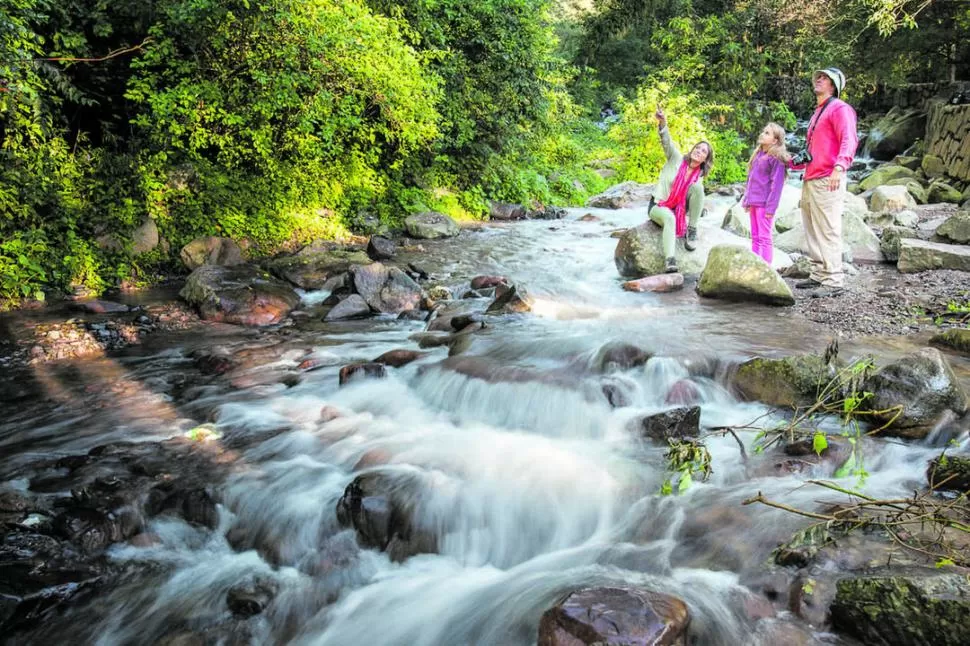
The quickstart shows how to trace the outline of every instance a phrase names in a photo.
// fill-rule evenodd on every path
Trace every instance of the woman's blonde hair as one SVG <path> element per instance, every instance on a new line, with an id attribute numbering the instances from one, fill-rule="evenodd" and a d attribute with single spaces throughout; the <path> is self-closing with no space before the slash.
<path id="1" fill-rule="evenodd" d="M 778 123 L 770 122 L 765 126 L 773 135 L 778 143 L 769 147 L 766 153 L 780 161 L 784 164 L 787 164 L 791 157 L 787 151 L 785 141 L 786 132 Z M 749 169 L 762 146 L 757 144 L 749 160 Z"/>

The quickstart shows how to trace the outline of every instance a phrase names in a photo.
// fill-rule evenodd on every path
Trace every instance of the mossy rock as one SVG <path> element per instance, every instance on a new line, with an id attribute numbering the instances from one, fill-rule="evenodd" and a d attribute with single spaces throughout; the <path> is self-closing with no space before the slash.
<path id="1" fill-rule="evenodd" d="M 895 646 L 961 646 L 967 643 L 967 627 L 970 623 L 970 583 L 965 575 L 920 570 L 911 575 L 847 577 L 838 582 L 836 598 L 831 607 L 831 616 L 834 627 L 857 637 L 867 644 L 891 644 Z"/>
<path id="2" fill-rule="evenodd" d="M 960 211 L 951 216 L 942 224 L 936 229 L 935 234 L 948 242 L 959 244 L 970 244 L 970 212 L 964 212 Z"/>
<path id="3" fill-rule="evenodd" d="M 312 253 L 304 253 L 278 258 L 267 263 L 267 268 L 275 275 L 305 290 L 314 290 L 322 288 L 329 279 L 348 270 L 355 265 L 369 265 L 372 261 L 364 251 L 349 249 L 334 249 Z"/>
<path id="4" fill-rule="evenodd" d="M 891 180 L 902 178 L 915 178 L 915 171 L 902 166 L 886 165 L 875 170 L 860 182 L 860 186 L 864 191 L 869 190 L 881 185 L 884 185 Z"/>
<path id="5" fill-rule="evenodd" d="M 746 361 L 739 366 L 733 382 L 735 387 L 744 398 L 779 407 L 802 407 L 814 404 L 819 394 L 836 375 L 836 370 L 819 355 L 811 354 L 788 357 L 780 359 L 756 358 Z"/>
<path id="6" fill-rule="evenodd" d="M 970 329 L 966 328 L 953 328 L 935 335 L 930 339 L 930 343 L 937 346 L 951 348 L 965 353 L 970 354 Z"/>
<path id="7" fill-rule="evenodd" d="M 949 455 L 945 454 L 931 460 L 927 469 L 927 480 L 929 485 L 936 489 L 959 492 L 965 494 L 970 494 L 970 456 Z"/>

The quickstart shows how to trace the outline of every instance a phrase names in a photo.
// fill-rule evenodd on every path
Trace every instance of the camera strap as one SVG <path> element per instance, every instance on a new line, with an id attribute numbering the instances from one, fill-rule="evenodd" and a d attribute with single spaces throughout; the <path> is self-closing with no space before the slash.
<path id="1" fill-rule="evenodd" d="M 813 133 L 825 110 L 835 97 L 830 96 L 822 105 L 814 119 L 810 123 L 806 136 L 806 143 L 805 147 L 808 151 Z"/>

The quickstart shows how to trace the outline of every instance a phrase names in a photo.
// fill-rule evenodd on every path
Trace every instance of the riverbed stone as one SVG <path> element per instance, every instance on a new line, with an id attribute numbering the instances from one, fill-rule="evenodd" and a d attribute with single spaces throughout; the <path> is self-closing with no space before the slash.
<path id="1" fill-rule="evenodd" d="M 395 242 L 388 238 L 383 236 L 374 235 L 368 239 L 367 254 L 370 259 L 376 261 L 380 261 L 392 259 L 397 254 L 397 246 Z"/>
<path id="2" fill-rule="evenodd" d="M 615 249 L 614 259 L 617 269 L 621 276 L 632 278 L 640 278 L 664 273 L 664 255 L 662 249 L 662 229 L 652 222 L 647 222 L 639 226 L 628 229 L 620 238 Z M 707 256 L 701 252 L 689 253 L 675 249 L 679 270 L 685 274 L 700 274 Z"/>
<path id="3" fill-rule="evenodd" d="M 514 221 L 526 219 L 526 208 L 519 204 L 496 202 L 490 202 L 489 219 L 493 221 Z"/>
<path id="4" fill-rule="evenodd" d="M 531 311 L 534 300 L 527 292 L 524 288 L 512 285 L 495 298 L 491 304 L 486 308 L 486 313 L 491 314 L 502 314 L 523 313 Z"/>
<path id="5" fill-rule="evenodd" d="M 916 273 L 929 270 L 948 269 L 970 272 L 970 245 L 954 245 L 927 241 L 913 238 L 900 240 L 897 267 L 902 273 Z"/>
<path id="6" fill-rule="evenodd" d="M 834 627 L 844 631 L 870 644 L 901 646 L 961 646 L 966 643 L 967 627 L 970 623 L 970 586 L 965 575 L 923 570 L 907 574 L 893 574 L 845 577 L 837 583 L 837 595 L 830 609 Z"/>
<path id="7" fill-rule="evenodd" d="M 404 224 L 409 236 L 420 239 L 437 239 L 457 236 L 460 232 L 460 228 L 456 221 L 446 214 L 430 211 L 411 215 L 405 219 Z"/>
<path id="8" fill-rule="evenodd" d="M 392 560 L 401 561 L 416 554 L 437 552 L 437 540 L 433 531 L 417 525 L 413 516 L 417 500 L 422 493 L 419 478 L 411 474 L 386 471 L 373 471 L 358 476 L 347 486 L 336 508 L 337 519 L 340 524 L 354 529 L 360 544 L 364 547 L 377 549 L 386 552 Z"/>
<path id="9" fill-rule="evenodd" d="M 847 209 L 843 215 L 843 255 L 849 255 L 852 259 L 870 262 L 878 262 L 882 260 L 882 256 L 879 246 L 879 239 L 866 223 L 860 213 L 852 212 Z M 807 254 L 807 246 L 805 240 L 805 233 L 803 227 L 799 226 L 775 237 L 774 242 L 775 247 L 789 253 L 796 252 Z"/>
<path id="10" fill-rule="evenodd" d="M 699 406 L 684 406 L 654 414 L 641 417 L 632 421 L 631 428 L 643 438 L 663 443 L 670 439 L 680 439 L 699 436 L 701 410 Z"/>
<path id="11" fill-rule="evenodd" d="M 927 120 L 927 111 L 918 109 L 902 109 L 895 107 L 874 123 L 870 129 L 866 148 L 872 159 L 881 160 L 889 160 L 904 152 L 918 139 L 924 136 Z"/>
<path id="12" fill-rule="evenodd" d="M 924 438 L 947 415 L 963 416 L 968 410 L 968 399 L 945 357 L 935 348 L 926 348 L 885 366 L 866 379 L 862 386 L 862 391 L 873 393 L 864 402 L 875 424 L 889 424 L 882 433 L 915 439 Z"/>
<path id="13" fill-rule="evenodd" d="M 933 154 L 926 154 L 921 161 L 921 169 L 926 177 L 930 178 L 934 178 L 942 176 L 946 174 L 947 170 L 946 164 L 941 157 Z"/>
<path id="14" fill-rule="evenodd" d="M 630 644 L 660 646 L 685 645 L 690 616 L 686 603 L 676 597 L 652 591 L 628 587 L 599 587 L 582 589 L 571 593 L 543 614 L 539 624 L 538 646 L 588 646 L 603 644 Z"/>
<path id="15" fill-rule="evenodd" d="M 378 379 L 386 377 L 386 371 L 384 363 L 370 362 L 362 362 L 344 366 L 340 369 L 338 379 L 341 386 L 346 384 L 352 380 L 368 378 L 376 378 Z"/>
<path id="16" fill-rule="evenodd" d="M 300 253 L 275 259 L 266 265 L 273 274 L 305 290 L 321 290 L 330 279 L 346 272 L 355 265 L 369 265 L 371 261 L 367 254 L 362 251 L 353 249 L 334 249 L 315 252 Z"/>
<path id="17" fill-rule="evenodd" d="M 684 285 L 684 275 L 678 272 L 676 273 L 668 273 L 649 276 L 635 280 L 623 282 L 623 290 L 634 292 L 643 292 L 666 293 L 681 290 Z"/>
<path id="18" fill-rule="evenodd" d="M 961 191 L 948 183 L 936 179 L 928 188 L 928 199 L 929 203 L 945 203 L 960 204 L 962 196 Z"/>
<path id="19" fill-rule="evenodd" d="M 203 265 L 192 271 L 179 295 L 188 303 L 196 308 L 203 319 L 247 326 L 260 326 L 278 323 L 290 313 L 300 301 L 299 295 L 286 283 L 274 277 L 267 272 L 250 265 L 240 265 L 228 267 L 213 265 Z"/>
<path id="20" fill-rule="evenodd" d="M 935 235 L 941 237 L 945 242 L 966 245 L 970 244 L 970 212 L 964 211 L 959 211 L 951 216 L 936 229 Z"/>
<path id="21" fill-rule="evenodd" d="M 726 300 L 756 302 L 774 305 L 793 305 L 795 300 L 790 288 L 777 272 L 761 258 L 748 249 L 732 245 L 718 245 L 711 250 L 705 267 L 698 283 L 697 290 L 701 296 Z"/>
<path id="22" fill-rule="evenodd" d="M 372 361 L 378 363 L 397 368 L 399 368 L 427 355 L 428 353 L 414 350 L 404 349 L 397 349 L 383 353 Z"/>
<path id="23" fill-rule="evenodd" d="M 744 362 L 738 368 L 733 380 L 733 385 L 744 399 L 757 401 L 774 406 L 789 408 L 809 406 L 815 403 L 819 393 L 836 375 L 835 368 L 825 362 L 824 358 L 816 354 L 806 354 L 777 359 L 769 358 L 754 358 Z"/>
<path id="24" fill-rule="evenodd" d="M 358 294 L 351 294 L 332 307 L 324 318 L 328 321 L 343 320 L 358 318 L 370 315 L 371 311 L 370 307 L 363 297 Z"/>
<path id="25" fill-rule="evenodd" d="M 403 311 L 419 309 L 423 296 L 423 291 L 419 285 L 399 268 L 386 266 L 375 262 L 365 266 L 358 265 L 351 267 L 351 274 L 355 290 L 374 311 L 398 314 Z"/>
<path id="26" fill-rule="evenodd" d="M 644 184 L 631 181 L 626 181 L 611 187 L 602 193 L 588 199 L 586 205 L 590 207 L 613 209 L 625 208 L 648 203 L 655 189 L 655 184 Z"/>
<path id="27" fill-rule="evenodd" d="M 880 240 L 880 249 L 887 261 L 892 262 L 897 262 L 899 257 L 900 241 L 905 238 L 917 238 L 917 233 L 912 229 L 893 225 L 884 228 Z"/>

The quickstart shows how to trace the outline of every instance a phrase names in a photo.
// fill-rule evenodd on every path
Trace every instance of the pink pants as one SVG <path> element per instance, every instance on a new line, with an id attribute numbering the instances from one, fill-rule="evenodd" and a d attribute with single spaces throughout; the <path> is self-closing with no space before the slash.
<path id="1" fill-rule="evenodd" d="M 750 219 L 752 238 L 752 251 L 763 259 L 769 264 L 772 264 L 773 254 L 772 236 L 773 218 L 765 218 L 765 208 L 762 206 L 749 206 L 748 208 Z"/>

